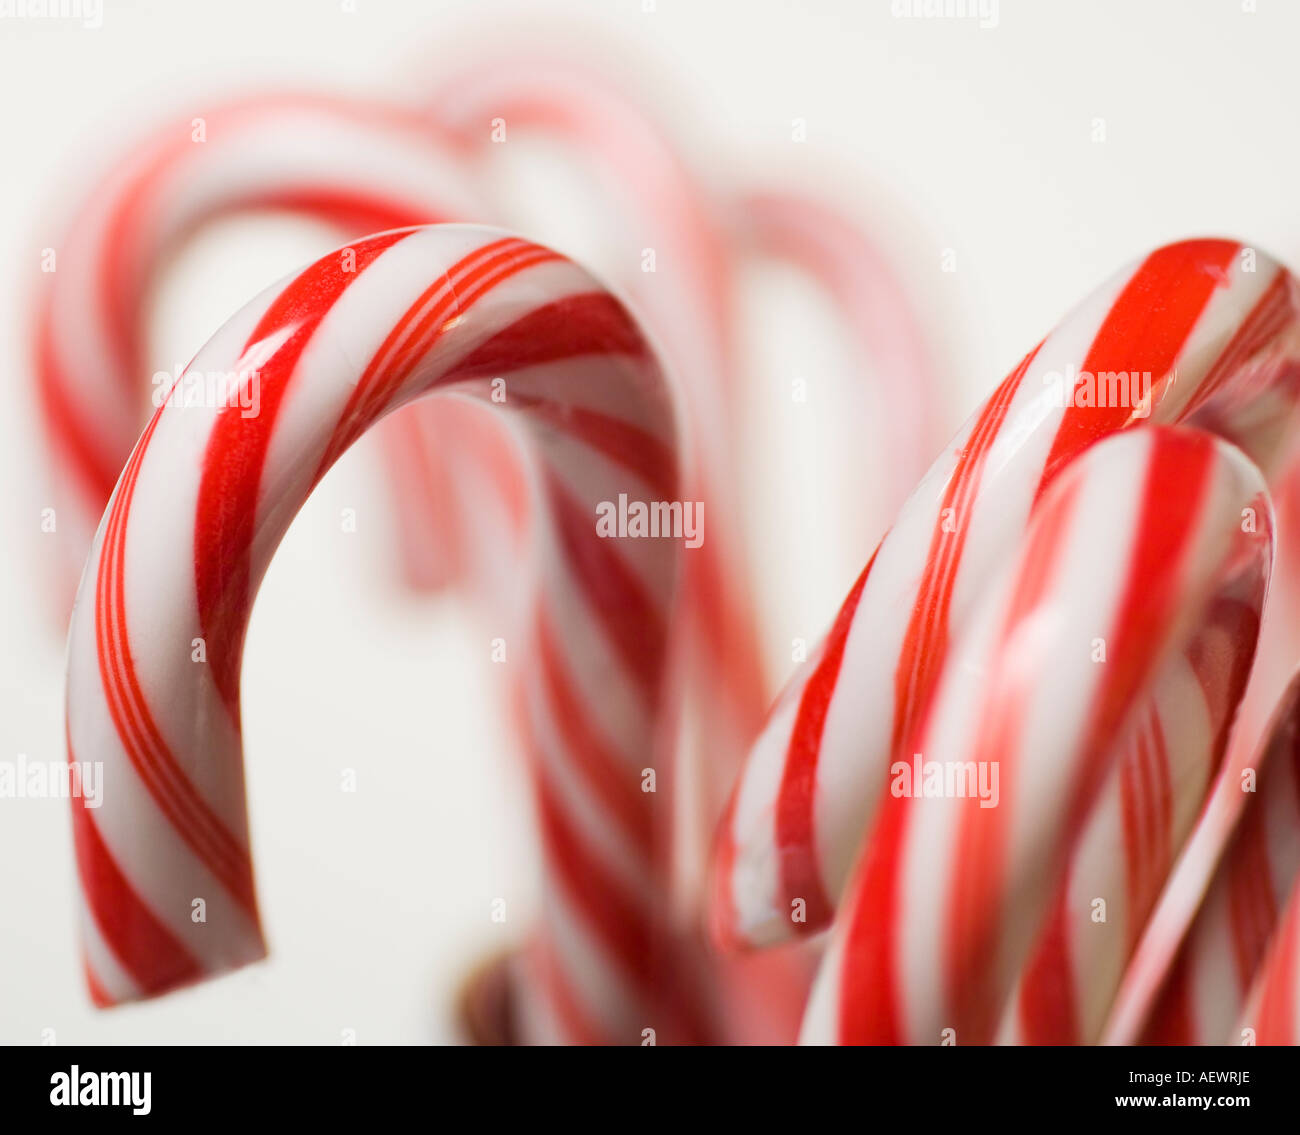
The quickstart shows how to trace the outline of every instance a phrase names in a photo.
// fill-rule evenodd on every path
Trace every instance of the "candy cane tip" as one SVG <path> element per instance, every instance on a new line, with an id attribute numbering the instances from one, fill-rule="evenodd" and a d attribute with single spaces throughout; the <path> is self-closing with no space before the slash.
<path id="1" fill-rule="evenodd" d="M 471 1044 L 478 1046 L 512 1046 L 518 1043 L 517 1005 L 512 977 L 514 956 L 510 953 L 493 955 L 483 961 L 465 978 L 456 1003 L 455 1017 L 462 1032 Z"/>

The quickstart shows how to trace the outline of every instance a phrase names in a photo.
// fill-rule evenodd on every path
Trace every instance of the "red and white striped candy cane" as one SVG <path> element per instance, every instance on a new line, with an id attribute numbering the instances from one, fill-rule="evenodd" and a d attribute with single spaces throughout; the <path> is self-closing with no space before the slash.
<path id="1" fill-rule="evenodd" d="M 948 649 L 985 597 L 989 572 L 1018 542 L 1051 481 L 1089 446 L 1109 434 L 1147 422 L 1202 425 L 1237 443 L 1266 468 L 1280 455 L 1300 391 L 1300 299 L 1293 276 L 1267 256 L 1233 241 L 1204 239 L 1162 247 L 1097 290 L 1023 360 L 968 422 L 915 490 L 850 593 L 821 649 L 789 683 L 751 754 L 719 837 L 715 894 L 715 928 L 722 939 L 758 945 L 828 926 L 862 835 L 888 782 L 887 767 L 920 723 Z"/>
<path id="2" fill-rule="evenodd" d="M 1244 606 L 1258 619 L 1273 553 L 1271 510 L 1261 474 L 1238 450 L 1203 431 L 1155 428 L 1109 438 L 1071 462 L 1041 496 L 1018 554 L 990 579 L 980 608 L 943 657 L 932 700 L 911 741 L 896 751 L 888 788 L 846 892 L 803 1027 L 805 1043 L 979 1044 L 991 1041 L 1045 919 L 1070 854 L 1107 777 L 1124 749 L 1149 729 L 1152 694 L 1196 707 L 1200 692 L 1189 699 L 1183 652 L 1224 606 Z M 1215 646 L 1243 654 L 1230 669 L 1247 670 L 1256 637 L 1226 633 Z"/>
<path id="3" fill-rule="evenodd" d="M 895 440 L 892 465 L 911 483 L 911 468 L 939 442 L 928 395 L 933 384 L 913 318 L 885 260 L 858 227 L 837 211 L 796 192 L 775 190 L 749 195 L 724 209 L 649 115 L 611 82 L 566 63 L 533 58 L 476 59 L 475 67 L 446 84 L 434 104 L 440 119 L 486 156 L 502 141 L 541 136 L 557 141 L 595 177 L 614 225 L 592 224 L 592 231 L 617 234 L 608 247 L 593 239 L 588 249 L 626 288 L 676 373 L 692 378 L 685 391 L 688 423 L 693 429 L 691 493 L 705 500 L 711 517 L 708 542 L 687 561 L 689 689 L 695 698 L 693 741 L 685 750 L 702 761 L 701 829 L 710 830 L 733 782 L 736 768 L 759 723 L 766 697 L 759 662 L 757 626 L 739 520 L 746 511 L 737 459 L 741 441 L 731 293 L 739 260 L 755 253 L 792 262 L 827 288 L 861 355 L 872 363 Z M 783 1040 L 794 1034 L 783 1020 L 797 1017 L 807 979 L 799 960 L 774 959 L 720 967 L 715 980 L 734 992 L 724 998 L 745 1021 L 738 1025 L 743 1038 Z M 844 401 L 865 417 L 864 381 L 848 385 Z M 687 856 L 684 892 L 693 895 L 700 872 Z M 646 250 L 656 258 L 647 272 Z"/>
<path id="4" fill-rule="evenodd" d="M 350 236 L 419 223 L 492 220 L 452 143 L 428 119 L 391 106 L 319 96 L 288 94 L 246 99 L 206 109 L 157 129 L 87 194 L 60 246 L 37 321 L 36 366 L 42 413 L 52 449 L 60 583 L 71 598 L 95 526 L 144 421 L 152 369 L 146 360 L 146 306 L 169 255 L 201 225 L 223 215 L 252 210 L 286 210 L 329 222 Z M 448 573 L 440 558 L 457 553 L 440 542 L 455 538 L 456 525 L 444 524 L 433 540 L 421 513 L 439 502 L 428 490 L 422 443 L 409 414 L 386 423 L 384 452 L 392 464 L 396 483 L 412 505 L 410 522 L 402 526 L 407 571 L 416 582 L 435 583 Z"/>
<path id="5" fill-rule="evenodd" d="M 998 1042 L 1006 1044 L 1094 1044 L 1101 1035 L 1129 961 L 1219 769 L 1256 652 L 1260 618 L 1259 602 L 1226 595 L 1208 610 L 1183 653 L 1170 660 L 1124 744 L 1072 849 L 1068 869 L 1032 952 L 1022 970 L 998 1031 Z"/>
<path id="6" fill-rule="evenodd" d="M 544 869 L 544 915 L 521 998 L 523 1038 L 530 1041 L 640 1042 L 645 1028 L 664 1040 L 699 1039 L 707 1030 L 664 910 L 673 770 L 657 740 L 680 542 L 669 539 L 601 539 L 595 522 L 600 501 L 677 499 L 679 476 L 673 406 L 658 362 L 624 307 L 579 267 L 543 247 L 477 227 L 449 226 L 389 232 L 356 242 L 264 293 L 228 322 L 199 353 L 178 384 L 215 372 L 257 384 L 259 410 L 164 403 L 130 456 L 95 539 L 69 635 L 68 757 L 105 764 L 101 807 L 74 809 L 87 968 L 97 1001 L 105 1005 L 160 993 L 263 956 L 249 850 L 238 709 L 241 651 L 252 602 L 277 544 L 315 484 L 338 456 L 386 413 L 432 391 L 501 401 L 531 442 L 530 489 L 535 507 L 530 560 L 516 566 L 516 579 L 530 578 L 518 698 L 527 727 Z M 206 923 L 191 922 L 192 903 L 206 903 Z M 643 791 L 650 768 L 657 771 L 657 792 Z"/>
<path id="7" fill-rule="evenodd" d="M 626 287 L 639 316 L 654 335 L 672 372 L 682 377 L 688 446 L 688 494 L 705 501 L 709 528 L 707 541 L 690 556 L 686 581 L 688 618 L 692 634 L 687 689 L 702 691 L 698 746 L 706 764 L 706 822 L 711 825 L 744 751 L 760 723 L 767 698 L 761 668 L 755 611 L 743 547 L 735 459 L 735 390 L 730 303 L 732 267 L 721 221 L 711 197 L 655 122 L 611 84 L 570 64 L 533 56 L 510 55 L 496 60 L 477 58 L 473 67 L 445 82 L 430 104 L 442 124 L 485 159 L 494 150 L 494 123 L 506 131 L 505 141 L 529 134 L 557 139 L 592 170 L 613 223 L 604 228 L 616 236 L 600 258 L 612 279 Z"/>
<path id="8" fill-rule="evenodd" d="M 1150 1020 L 1152 1001 L 1160 995 L 1213 878 L 1220 870 L 1235 829 L 1244 822 L 1243 813 L 1258 797 L 1242 790 L 1242 776 L 1257 775 L 1265 746 L 1281 725 L 1283 710 L 1294 696 L 1287 671 L 1294 681 L 1297 652 L 1295 643 L 1297 571 L 1293 559 L 1295 539 L 1288 540 L 1284 498 L 1274 495 L 1278 529 L 1277 553 L 1254 666 L 1233 720 L 1222 770 L 1175 863 L 1127 964 L 1100 1042 L 1109 1045 L 1136 1044 Z M 1173 782 L 1175 791 L 1182 791 L 1178 781 Z"/>
<path id="9" fill-rule="evenodd" d="M 1140 1043 L 1171 1045 L 1238 1043 L 1239 1039 L 1230 1035 L 1257 975 L 1281 911 L 1300 872 L 1300 680 L 1293 680 L 1281 701 L 1247 779 L 1228 769 L 1222 791 L 1242 793 L 1246 803 L 1194 920 L 1171 963 L 1157 998 L 1148 1008 Z"/>

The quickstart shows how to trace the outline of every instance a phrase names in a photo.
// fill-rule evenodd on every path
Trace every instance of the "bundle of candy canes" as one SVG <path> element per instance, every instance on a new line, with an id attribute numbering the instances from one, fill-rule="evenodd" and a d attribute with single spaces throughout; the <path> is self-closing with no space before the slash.
<path id="1" fill-rule="evenodd" d="M 910 486 L 934 439 L 933 380 L 900 288 L 869 239 L 827 205 L 792 193 L 707 191 L 657 126 L 622 95 L 568 69 L 480 67 L 434 115 L 305 96 L 248 100 L 209 112 L 203 145 L 179 127 L 161 130 L 92 193 L 70 229 L 38 321 L 37 371 L 59 493 L 66 578 L 86 556 L 68 644 L 68 759 L 104 762 L 103 807 L 73 807 L 87 981 L 101 1006 L 159 994 L 263 957 L 243 785 L 239 679 L 245 631 L 259 583 L 294 515 L 338 456 L 374 426 L 404 516 L 402 558 L 416 586 L 463 585 L 506 610 L 526 660 L 509 695 L 538 827 L 544 891 L 540 922 L 499 980 L 508 1038 L 524 1043 L 738 1043 L 801 1039 L 810 1043 L 1294 1043 L 1300 1023 L 1300 686 L 1290 685 L 1256 746 L 1238 718 L 1248 684 L 1276 692 L 1285 678 L 1251 676 L 1279 586 L 1271 496 L 1288 456 L 1300 386 L 1300 290 L 1267 254 L 1221 239 L 1161 247 L 1092 294 L 1001 383 L 913 488 L 820 646 L 767 713 L 742 536 L 727 524 L 736 495 L 734 322 L 726 298 L 738 255 L 777 254 L 824 281 L 876 374 L 898 478 Z M 224 324 L 146 416 L 143 314 L 165 256 L 203 222 L 235 209 L 288 208 L 336 223 L 349 243 L 262 293 Z M 596 175 L 616 214 L 675 271 L 667 284 L 610 268 L 626 301 L 567 257 L 502 230 L 480 146 L 489 120 L 551 133 Z M 598 530 L 603 507 L 614 501 L 716 504 L 702 547 Z M 171 396 L 208 374 L 257 383 L 257 404 Z M 718 829 L 707 888 L 694 829 Z"/>

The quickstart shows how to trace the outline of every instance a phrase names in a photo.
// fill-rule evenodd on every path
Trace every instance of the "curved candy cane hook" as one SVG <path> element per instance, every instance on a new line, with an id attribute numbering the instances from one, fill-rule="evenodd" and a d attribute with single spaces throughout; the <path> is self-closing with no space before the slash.
<path id="1" fill-rule="evenodd" d="M 543 247 L 474 226 L 441 226 L 368 236 L 262 294 L 221 328 L 177 383 L 230 372 L 259 387 L 258 410 L 164 402 L 133 452 L 98 531 L 73 618 L 69 646 L 68 735 L 70 760 L 104 762 L 103 804 L 74 810 L 87 965 L 96 999 L 104 1005 L 156 994 L 259 958 L 265 953 L 254 892 L 243 784 L 239 705 L 239 664 L 252 602 L 271 557 L 294 515 L 334 460 L 384 415 L 427 393 L 455 394 L 503 404 L 530 442 L 535 517 L 531 553 L 515 574 L 524 602 L 524 665 L 518 692 L 530 752 L 545 879 L 545 917 L 529 959 L 522 1008 L 525 1040 L 639 1042 L 648 1027 L 664 1039 L 699 1039 L 707 1030 L 665 908 L 672 768 L 657 746 L 681 541 L 601 537 L 596 521 L 602 501 L 676 501 L 679 475 L 674 407 L 659 364 L 619 301 L 577 266 Z M 191 903 L 206 900 L 207 923 L 190 922 Z"/>
<path id="2" fill-rule="evenodd" d="M 1280 458 L 1300 395 L 1300 291 L 1289 271 L 1265 255 L 1229 240 L 1204 239 L 1162 247 L 1099 288 L 1025 358 L 970 419 L 913 492 L 850 594 L 822 648 L 791 680 L 750 755 L 719 838 L 715 915 L 722 938 L 757 945 L 828 926 L 863 834 L 886 786 L 888 765 L 915 732 L 949 649 L 982 601 L 990 571 L 1018 544 L 1052 481 L 1089 446 L 1112 433 L 1148 423 L 1201 425 L 1238 444 L 1265 469 Z M 792 904 L 806 913 L 802 921 L 791 918 Z"/>
<path id="3" fill-rule="evenodd" d="M 146 303 L 170 255 L 199 228 L 216 218 L 256 210 L 288 211 L 328 222 L 347 237 L 415 224 L 492 220 L 455 147 L 428 119 L 393 106 L 307 94 L 279 94 L 197 108 L 203 134 L 197 138 L 191 117 L 159 126 L 87 192 L 57 250 L 57 270 L 49 275 L 35 327 L 35 374 L 51 455 L 61 584 L 71 597 L 99 516 L 145 420 L 149 379 L 145 355 Z M 424 509 L 429 501 L 422 479 L 422 439 L 409 415 L 401 415 L 383 426 L 400 500 Z M 419 513 L 401 529 L 407 574 L 417 583 L 440 583 L 449 549 L 431 548 Z"/>

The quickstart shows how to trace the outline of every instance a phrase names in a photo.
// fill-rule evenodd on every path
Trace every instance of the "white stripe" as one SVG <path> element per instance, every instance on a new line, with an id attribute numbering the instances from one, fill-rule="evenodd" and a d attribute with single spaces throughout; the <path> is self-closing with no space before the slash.
<path id="1" fill-rule="evenodd" d="M 114 1003 L 118 1003 L 132 1000 L 140 995 L 139 987 L 120 964 L 115 954 L 101 934 L 95 918 L 83 895 L 78 902 L 79 926 L 87 965 L 98 984 Z"/>

